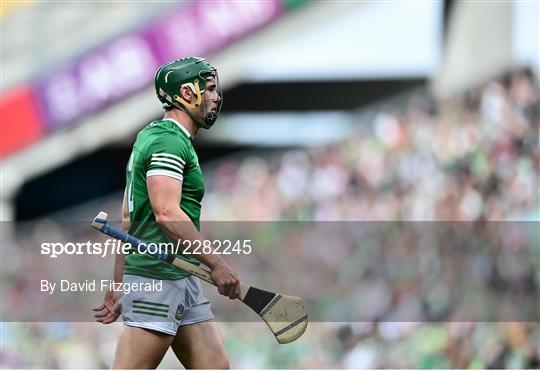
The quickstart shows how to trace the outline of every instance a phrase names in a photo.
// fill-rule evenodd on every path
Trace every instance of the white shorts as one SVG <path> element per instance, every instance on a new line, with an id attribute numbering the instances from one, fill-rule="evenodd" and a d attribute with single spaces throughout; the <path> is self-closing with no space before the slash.
<path id="1" fill-rule="evenodd" d="M 125 274 L 122 282 L 131 284 L 137 283 L 139 287 L 149 286 L 158 287 L 157 283 L 161 282 L 161 290 L 157 289 L 150 291 L 139 290 L 126 293 L 121 300 L 123 315 L 123 323 L 128 326 L 150 329 L 175 336 L 179 327 L 185 325 L 193 324 L 210 320 L 214 318 L 209 300 L 204 297 L 199 279 L 193 276 L 189 276 L 179 280 L 160 280 L 139 276 Z"/>

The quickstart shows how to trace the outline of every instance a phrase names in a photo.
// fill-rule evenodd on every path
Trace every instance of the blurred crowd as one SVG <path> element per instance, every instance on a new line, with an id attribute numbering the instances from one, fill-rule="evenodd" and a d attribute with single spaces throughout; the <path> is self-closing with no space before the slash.
<path id="1" fill-rule="evenodd" d="M 537 232 L 531 238 L 531 228 L 510 228 L 514 233 L 496 235 L 499 242 L 463 255 L 448 252 L 455 244 L 435 248 L 429 234 L 413 233 L 413 227 L 391 239 L 390 221 L 458 221 L 480 223 L 539 222 L 539 160 L 540 96 L 538 80 L 529 69 L 519 69 L 459 96 L 438 101 L 426 96 L 412 95 L 404 107 L 388 107 L 373 114 L 371 122 L 361 122 L 355 135 L 322 148 L 298 149 L 269 154 L 254 153 L 221 161 L 205 171 L 207 186 L 203 212 L 203 220 L 226 221 L 381 221 L 368 228 L 379 238 L 357 240 L 354 233 L 363 233 L 360 228 L 333 236 L 336 231 L 323 229 L 303 235 L 279 224 L 282 237 L 272 240 L 256 257 L 239 265 L 241 274 L 248 275 L 261 287 L 270 287 L 303 297 L 315 314 L 305 336 L 291 345 L 278 346 L 262 322 L 223 322 L 222 327 L 233 367 L 248 368 L 540 368 L 540 326 L 538 322 L 540 277 L 540 249 Z M 104 368 L 110 365 L 120 325 L 102 326 L 91 323 L 48 322 L 2 323 L 2 368 Z M 498 306 L 497 296 L 510 289 L 520 293 L 515 303 L 531 306 L 533 316 L 523 317 L 478 315 L 474 309 L 452 306 L 452 291 L 457 282 L 470 287 L 468 294 L 486 306 Z M 10 267 L 3 267 L 3 292 L 11 292 L 2 306 L 24 311 L 29 285 L 18 273 L 16 260 Z M 214 299 L 217 318 L 228 318 L 227 311 L 243 313 L 232 302 L 222 306 L 222 300 L 206 289 L 208 296 Z M 168 355 L 161 367 L 178 368 L 174 356 Z M 25 259 L 38 267 L 38 254 L 28 253 Z M 460 232 L 455 233 L 467 241 L 474 231 Z M 21 239 L 20 246 L 31 246 L 29 234 Z M 48 222 L 46 229 L 63 233 Z M 17 282 L 17 291 L 5 286 L 11 283 Z M 289 273 L 300 265 L 297 275 Z"/>
<path id="2" fill-rule="evenodd" d="M 540 154 L 539 139 L 540 117 L 540 92 L 537 78 L 530 69 L 518 69 L 458 96 L 437 101 L 424 96 L 412 96 L 404 109 L 390 107 L 375 114 L 372 122 L 362 126 L 355 135 L 344 141 L 311 150 L 292 150 L 272 157 L 252 156 L 239 161 L 229 161 L 218 164 L 207 194 L 204 213 L 207 220 L 342 220 L 381 221 L 398 220 L 431 221 L 531 221 L 533 230 L 540 217 L 539 196 Z M 333 324 L 334 330 L 325 333 L 322 349 L 334 351 L 316 354 L 333 354 L 334 358 L 308 363 L 304 367 L 394 368 L 540 368 L 540 328 L 537 317 L 530 322 L 462 322 L 464 318 L 453 314 L 456 322 L 444 323 L 396 322 Z M 540 243 L 536 234 L 524 258 L 532 264 L 515 263 L 515 247 L 510 254 L 493 249 L 476 261 L 482 266 L 498 265 L 499 275 L 503 276 L 513 270 L 531 279 L 527 297 L 532 300 L 533 312 L 540 313 Z M 364 253 L 338 261 L 334 269 L 360 267 L 362 261 L 374 262 Z M 365 293 L 384 292 L 385 287 L 366 291 L 358 287 L 358 297 L 369 298 L 361 307 L 368 307 L 377 300 Z M 406 263 L 409 250 L 390 265 L 391 269 L 414 266 L 413 262 Z M 381 283 L 365 279 L 358 272 L 352 280 L 368 287 Z M 496 273 L 469 282 L 471 286 L 483 280 L 488 286 Z M 323 265 L 306 267 L 306 271 L 332 265 L 328 252 Z M 433 295 L 449 282 L 441 278 Z M 489 302 L 483 292 L 475 291 L 480 301 Z M 393 287 L 388 297 L 402 294 Z M 331 343 L 337 337 L 341 346 Z M 420 293 L 415 299 L 425 302 Z"/>
<path id="3" fill-rule="evenodd" d="M 538 131 L 540 123 L 539 90 L 531 70 L 523 69 L 509 74 L 484 86 L 436 103 L 425 97 L 413 96 L 404 110 L 391 107 L 376 114 L 372 123 L 359 123 L 358 135 L 322 148 L 289 151 L 271 158 L 255 155 L 246 157 L 239 161 L 224 161 L 218 165 L 213 178 L 209 178 L 203 216 L 208 220 L 497 220 L 537 220 L 539 215 L 538 204 L 538 181 L 540 156 Z"/>

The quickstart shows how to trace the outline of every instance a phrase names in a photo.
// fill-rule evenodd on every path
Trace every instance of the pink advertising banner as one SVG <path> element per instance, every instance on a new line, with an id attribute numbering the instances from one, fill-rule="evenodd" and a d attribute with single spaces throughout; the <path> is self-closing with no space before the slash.
<path id="1" fill-rule="evenodd" d="M 224 48 L 274 20 L 283 13 L 284 7 L 279 0 L 269 0 L 253 2 L 229 1 L 201 1 L 185 4 L 140 29 L 122 36 L 82 56 L 67 67 L 40 80 L 35 89 L 47 131 L 52 131 L 69 125 L 152 84 L 156 68 L 165 62 L 191 55 L 207 56 Z"/>

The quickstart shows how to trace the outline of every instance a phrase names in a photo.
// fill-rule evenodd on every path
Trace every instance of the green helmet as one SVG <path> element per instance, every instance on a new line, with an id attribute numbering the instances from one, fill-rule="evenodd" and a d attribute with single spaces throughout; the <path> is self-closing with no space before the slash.
<path id="1" fill-rule="evenodd" d="M 164 107 L 175 107 L 183 111 L 189 115 L 193 121 L 203 128 L 209 129 L 216 121 L 222 106 L 222 96 L 219 84 L 217 69 L 208 63 L 204 58 L 196 57 L 188 57 L 170 62 L 157 69 L 155 76 L 155 89 L 159 100 L 163 103 Z M 217 86 L 216 88 L 220 98 L 216 112 L 208 112 L 206 108 L 206 102 L 203 98 L 203 93 L 206 88 L 206 80 L 211 77 L 215 77 Z M 195 95 L 197 99 L 196 103 L 191 103 L 184 100 L 180 94 L 181 87 L 185 85 L 189 86 Z M 197 118 L 189 109 L 193 109 L 202 104 L 204 105 L 205 119 Z"/>

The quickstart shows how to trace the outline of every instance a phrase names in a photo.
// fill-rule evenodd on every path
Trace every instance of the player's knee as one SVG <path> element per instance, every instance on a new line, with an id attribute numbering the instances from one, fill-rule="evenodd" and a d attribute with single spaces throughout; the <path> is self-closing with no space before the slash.
<path id="1" fill-rule="evenodd" d="M 205 359 L 200 359 L 199 361 L 193 360 L 192 364 L 188 364 L 186 368 L 195 369 L 230 369 L 230 364 L 228 359 L 225 355 L 225 357 L 210 357 L 212 358 L 205 357 Z"/>
<path id="2" fill-rule="evenodd" d="M 207 368 L 218 369 L 230 369 L 230 363 L 228 358 L 226 354 L 225 353 L 217 352 L 218 353 L 214 355 L 210 361 L 209 367 Z"/>
<path id="3" fill-rule="evenodd" d="M 230 369 L 230 363 L 228 358 L 227 357 L 223 357 L 217 362 L 216 363 L 216 369 Z"/>

